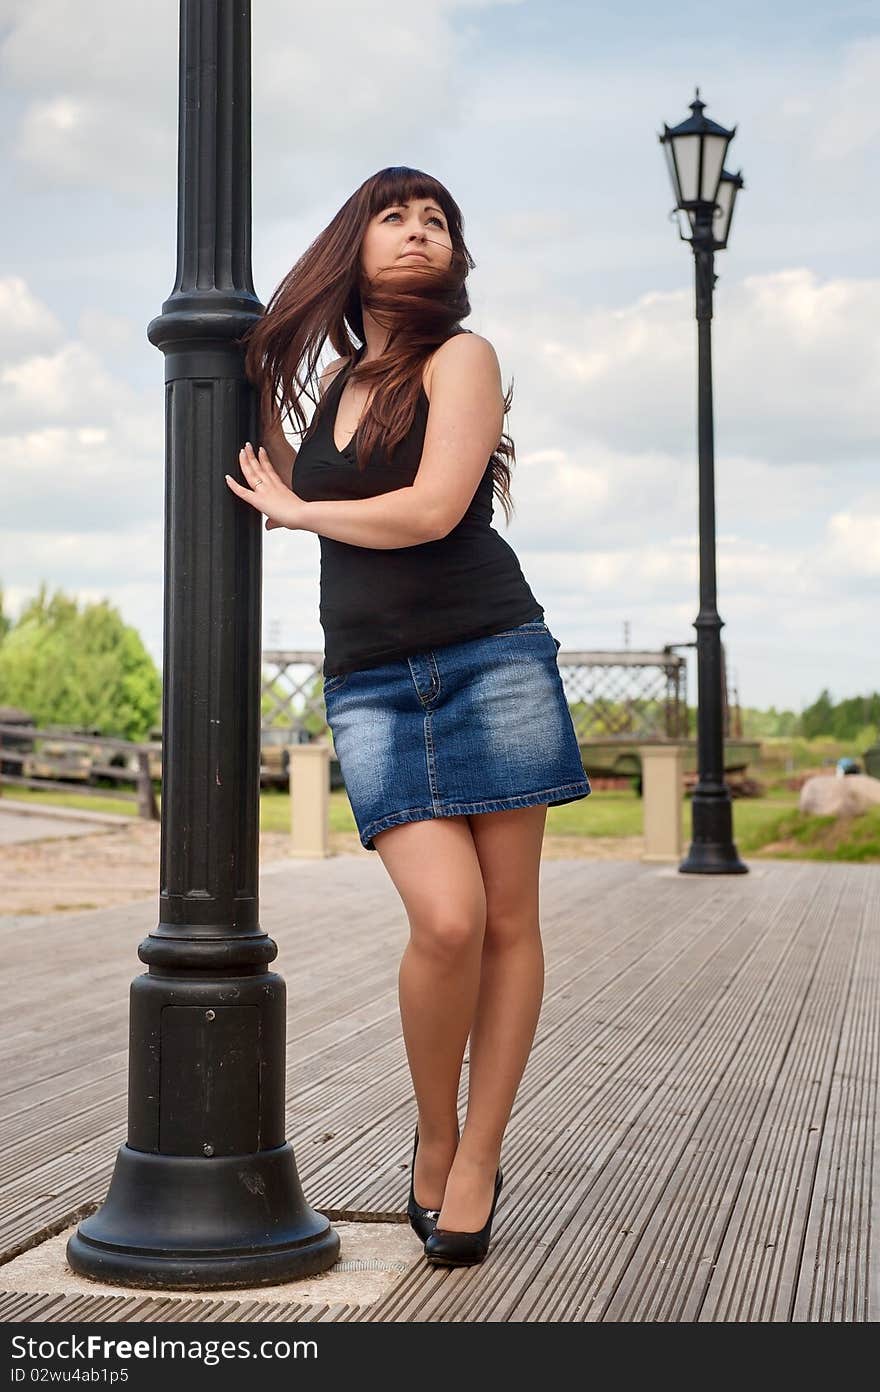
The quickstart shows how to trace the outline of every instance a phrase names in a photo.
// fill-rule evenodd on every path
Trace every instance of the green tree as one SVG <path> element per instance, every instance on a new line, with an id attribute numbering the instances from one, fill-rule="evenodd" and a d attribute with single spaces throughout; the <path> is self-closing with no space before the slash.
<path id="1" fill-rule="evenodd" d="M 807 739 L 824 736 L 845 742 L 861 741 L 864 736 L 860 733 L 868 727 L 880 724 L 880 693 L 876 692 L 869 694 L 847 698 L 835 703 L 826 688 L 814 703 L 803 711 L 801 718 L 801 732 Z"/>
<path id="2" fill-rule="evenodd" d="M 823 689 L 816 701 L 804 709 L 801 716 L 801 733 L 806 739 L 811 739 L 821 735 L 831 735 L 833 731 L 834 704 L 828 689 Z"/>
<path id="3" fill-rule="evenodd" d="M 836 738 L 843 740 L 855 740 L 861 729 L 880 720 L 880 694 L 869 695 L 848 698 L 838 703 L 834 710 L 832 732 Z"/>
<path id="4" fill-rule="evenodd" d="M 4 593 L 2 585 L 0 585 L 0 644 L 12 626 L 12 620 L 4 613 Z"/>
<path id="5" fill-rule="evenodd" d="M 29 602 L 0 642 L 0 704 L 14 705 L 31 712 L 39 728 L 51 725 L 98 728 L 102 734 L 134 740 L 146 739 L 151 727 L 159 723 L 161 707 L 161 676 L 135 628 L 124 623 L 117 609 L 105 600 L 79 608 L 76 600 L 59 591 L 50 597 L 44 582 L 37 596 Z"/>
<path id="6" fill-rule="evenodd" d="M 757 739 L 792 735 L 798 733 L 800 726 L 800 718 L 795 712 L 788 710 L 779 710 L 772 705 L 765 711 L 755 708 L 743 707 L 741 711 L 744 737 L 748 739 Z"/>

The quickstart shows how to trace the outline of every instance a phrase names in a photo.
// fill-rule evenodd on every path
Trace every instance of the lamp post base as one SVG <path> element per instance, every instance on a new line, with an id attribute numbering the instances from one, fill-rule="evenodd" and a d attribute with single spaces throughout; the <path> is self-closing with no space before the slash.
<path id="1" fill-rule="evenodd" d="M 692 819 L 693 838 L 686 857 L 679 865 L 679 873 L 712 874 L 746 874 L 749 867 L 740 859 L 732 834 L 732 815 L 729 791 L 725 786 L 722 796 L 701 794 L 698 789 L 694 791 Z"/>
<path id="2" fill-rule="evenodd" d="M 74 1271 L 95 1281 L 143 1288 L 201 1290 L 269 1285 L 325 1272 L 337 1261 L 341 1240 L 325 1216 L 308 1206 L 299 1183 L 292 1146 L 288 1144 L 253 1154 L 205 1158 L 138 1151 L 122 1144 L 105 1203 L 96 1213 L 83 1220 L 67 1245 L 67 1261 Z"/>

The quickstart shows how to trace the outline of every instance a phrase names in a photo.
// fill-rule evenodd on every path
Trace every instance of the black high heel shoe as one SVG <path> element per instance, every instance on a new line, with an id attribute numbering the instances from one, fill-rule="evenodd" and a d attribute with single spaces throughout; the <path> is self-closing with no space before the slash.
<path id="1" fill-rule="evenodd" d="M 427 1209 L 417 1203 L 414 1194 L 414 1167 L 419 1138 L 418 1133 L 418 1125 L 416 1125 L 411 1170 L 411 1179 L 407 1210 L 408 1218 L 413 1229 L 422 1241 L 426 1240 L 434 1230 L 440 1210 Z"/>
<path id="2" fill-rule="evenodd" d="M 492 1222 L 503 1181 L 502 1169 L 499 1165 L 496 1175 L 493 1199 L 488 1218 L 483 1228 L 476 1232 L 465 1232 L 438 1228 L 435 1223 L 432 1232 L 425 1242 L 425 1254 L 428 1261 L 436 1265 L 453 1266 L 464 1266 L 479 1263 L 485 1258 L 489 1248 Z"/>

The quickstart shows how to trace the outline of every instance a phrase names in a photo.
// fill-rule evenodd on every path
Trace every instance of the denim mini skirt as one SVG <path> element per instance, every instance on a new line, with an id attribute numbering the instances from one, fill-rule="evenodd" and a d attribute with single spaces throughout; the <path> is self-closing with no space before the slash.
<path id="1" fill-rule="evenodd" d="M 373 839 L 380 832 L 407 822 L 484 813 L 541 804 L 558 805 L 588 796 L 592 790 L 582 762 L 557 660 L 560 644 L 543 621 L 531 621 L 485 637 L 446 644 L 380 665 L 324 678 L 323 691 L 327 720 L 362 846 L 376 851 Z"/>

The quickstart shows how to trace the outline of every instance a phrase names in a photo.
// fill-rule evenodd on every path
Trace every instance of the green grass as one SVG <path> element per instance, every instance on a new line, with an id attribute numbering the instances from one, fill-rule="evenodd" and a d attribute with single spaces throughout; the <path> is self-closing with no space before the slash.
<path id="1" fill-rule="evenodd" d="M 642 832 L 642 801 L 630 790 L 593 791 L 588 797 L 570 803 L 548 808 L 546 829 L 547 835 L 566 836 L 608 836 L 615 837 L 640 836 Z"/>
<path id="2" fill-rule="evenodd" d="M 0 807 L 5 795 L 8 799 L 32 804 L 90 812 L 103 812 L 130 817 L 134 820 L 137 816 L 137 803 L 133 800 L 98 797 L 74 790 L 69 793 L 50 790 L 25 789 L 7 785 L 0 795 Z M 260 798 L 260 831 L 290 832 L 290 802 L 289 793 L 273 789 L 263 789 Z M 333 831 L 356 831 L 356 827 L 347 797 L 342 789 L 330 795 L 330 824 Z M 157 807 L 161 810 L 161 794 L 156 790 Z"/>
<path id="3" fill-rule="evenodd" d="M 761 855 L 765 847 L 772 846 L 770 857 L 869 863 L 880 862 L 880 806 L 856 818 L 806 817 L 798 812 L 798 794 L 781 791 L 773 796 L 733 800 L 734 838 L 741 855 Z M 547 835 L 579 837 L 634 837 L 642 834 L 642 802 L 633 791 L 595 791 L 587 798 L 547 810 Z M 7 788 L 11 800 L 136 817 L 136 804 L 132 801 L 97 798 L 79 792 L 63 793 Z M 287 833 L 290 829 L 290 800 L 287 792 L 267 788 L 260 797 L 260 831 Z M 356 833 L 356 826 L 345 790 L 334 790 L 329 799 L 331 831 Z M 692 827 L 692 804 L 685 798 L 682 809 L 684 844 L 688 846 Z"/>
<path id="4" fill-rule="evenodd" d="M 85 792 L 73 791 L 69 793 L 16 787 L 6 784 L 0 793 L 0 807 L 5 799 L 53 807 L 137 817 L 137 805 L 134 799 L 96 797 Z"/>
<path id="5" fill-rule="evenodd" d="M 802 817 L 798 810 L 798 794 L 787 792 L 773 797 L 733 800 L 734 839 L 741 854 L 760 854 L 764 846 L 780 842 L 791 842 L 770 853 L 776 857 L 860 862 L 880 861 L 880 808 L 838 824 L 835 818 Z M 580 837 L 618 837 L 639 836 L 642 832 L 642 801 L 630 791 L 596 791 L 585 799 L 548 809 L 546 828 L 548 835 Z M 262 823 L 263 829 L 286 830 L 289 826 L 289 800 L 287 794 L 264 794 Z M 330 823 L 332 831 L 357 831 L 345 791 L 337 790 L 330 797 Z M 692 802 L 685 798 L 682 810 L 684 843 L 687 848 L 692 831 Z"/>
<path id="6" fill-rule="evenodd" d="M 772 831 L 780 817 L 790 815 L 798 809 L 798 794 L 786 792 L 771 796 L 753 799 L 739 798 L 733 801 L 733 815 L 734 837 L 741 852 L 754 849 L 771 839 L 768 828 Z M 691 831 L 691 815 L 689 811 L 685 825 L 686 839 Z"/>
<path id="7" fill-rule="evenodd" d="M 875 806 L 859 816 L 844 818 L 829 816 L 807 816 L 794 809 L 767 823 L 759 846 L 741 848 L 760 853 L 765 846 L 774 848 L 767 855 L 777 858 L 802 859 L 859 863 L 880 863 L 880 807 Z"/>
<path id="8" fill-rule="evenodd" d="M 289 832 L 291 825 L 290 794 L 277 789 L 271 790 L 266 789 L 261 795 L 260 831 Z M 357 828 L 348 798 L 343 788 L 331 792 L 329 800 L 329 825 L 332 833 L 357 833 Z"/>

